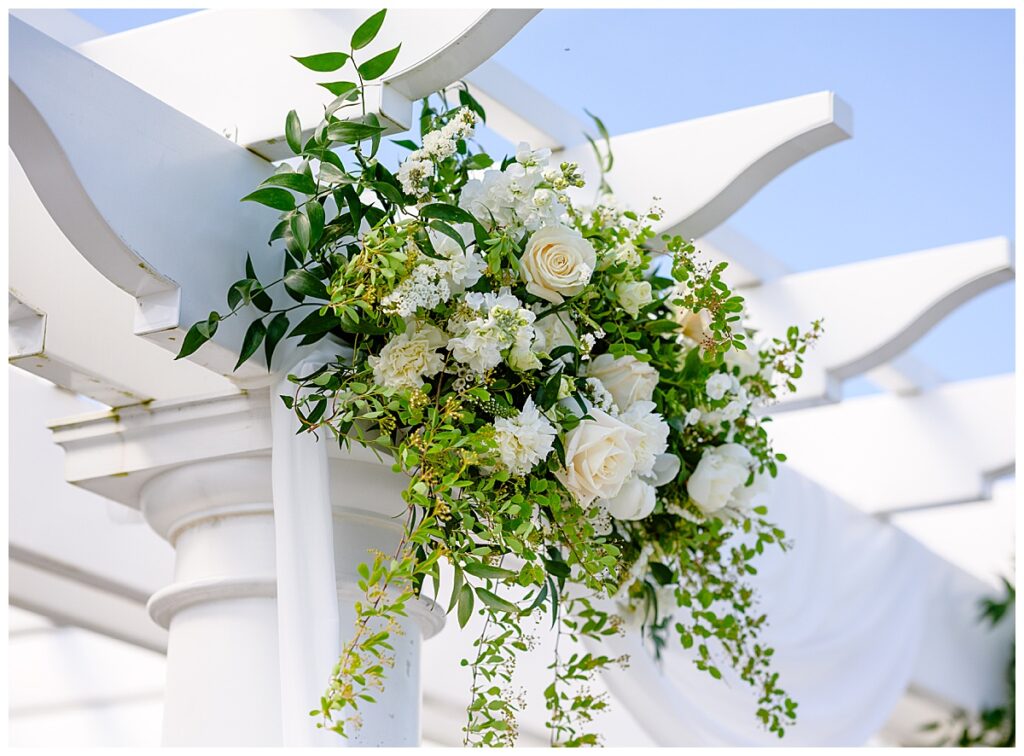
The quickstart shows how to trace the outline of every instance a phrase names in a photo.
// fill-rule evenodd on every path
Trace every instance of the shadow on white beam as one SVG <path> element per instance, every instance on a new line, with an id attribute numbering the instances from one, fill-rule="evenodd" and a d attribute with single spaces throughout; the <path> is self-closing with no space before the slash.
<path id="1" fill-rule="evenodd" d="M 132 334 L 135 300 L 99 273 L 67 240 L 38 198 L 15 155 L 9 153 L 10 231 L 9 285 L 22 303 L 9 309 L 9 362 L 63 387 L 116 408 L 149 400 L 235 390 L 229 380 L 187 360 L 174 362 L 170 353 Z"/>
<path id="2" fill-rule="evenodd" d="M 291 157 L 283 136 L 284 114 L 295 108 L 309 136 L 332 96 L 315 83 L 352 78 L 351 69 L 316 75 L 288 57 L 345 49 L 352 32 L 370 13 L 366 9 L 294 10 L 214 10 L 204 11 L 81 44 L 78 49 L 85 55 L 211 129 L 225 135 L 271 161 Z M 369 106 L 397 131 L 405 131 L 412 126 L 412 103 L 466 76 L 505 44 L 539 11 L 528 9 L 482 10 L 470 8 L 447 10 L 404 8 L 391 10 L 377 38 L 364 54 L 369 55 L 403 44 L 390 75 L 368 93 Z M 224 39 L 231 39 L 230 56 L 223 53 Z"/>
<path id="3" fill-rule="evenodd" d="M 703 236 L 727 219 L 776 176 L 809 155 L 853 135 L 852 109 L 834 93 L 825 91 L 612 137 L 611 148 L 617 164 L 630 166 L 629 171 L 613 171 L 609 179 L 618 200 L 640 211 L 648 207 L 655 196 L 666 214 L 657 231 L 692 238 Z M 594 179 L 599 173 L 590 146 L 586 144 L 565 151 L 564 159 L 578 162 L 586 175 Z"/>
<path id="4" fill-rule="evenodd" d="M 865 511 L 878 514 L 988 499 L 991 482 L 1013 470 L 1015 459 L 1013 416 L 1015 378 L 1013 374 L 946 384 L 914 396 L 874 396 L 847 400 L 840 403 L 774 415 L 769 427 L 775 449 L 788 455 L 792 467 Z"/>
<path id="5" fill-rule="evenodd" d="M 269 164 L 16 18 L 10 18 L 10 143 L 41 200 L 64 234 L 101 274 L 137 298 L 135 332 L 176 353 L 187 327 L 223 304 L 223 292 L 244 274 L 245 252 L 251 250 L 258 274 L 271 279 L 280 268 L 280 252 L 267 252 L 266 240 L 274 220 L 260 207 L 236 201 L 269 174 Z M 212 344 L 197 353 L 193 360 L 223 374 L 231 373 L 246 324 L 242 317 L 223 322 Z M 237 378 L 260 378 L 265 371 L 256 361 L 241 368 Z"/>
<path id="6" fill-rule="evenodd" d="M 807 325 L 816 318 L 824 318 L 825 335 L 809 352 L 798 390 L 772 409 L 777 412 L 841 400 L 841 382 L 885 365 L 901 354 L 956 308 L 998 284 L 1013 280 L 1015 271 L 1013 248 L 1009 239 L 997 237 L 789 275 L 743 291 L 752 324 L 766 333 L 784 333 L 789 324 Z"/>

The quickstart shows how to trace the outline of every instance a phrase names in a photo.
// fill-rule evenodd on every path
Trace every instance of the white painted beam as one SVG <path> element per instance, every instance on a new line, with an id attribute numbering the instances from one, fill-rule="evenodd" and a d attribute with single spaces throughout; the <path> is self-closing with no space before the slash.
<path id="1" fill-rule="evenodd" d="M 487 127 L 515 144 L 526 140 L 534 149 L 547 148 L 557 151 L 585 142 L 584 133 L 595 130 L 496 61 L 488 60 L 464 77 L 473 94 L 484 107 L 487 114 Z"/>
<path id="2" fill-rule="evenodd" d="M 868 512 L 879 513 L 968 502 L 988 498 L 991 481 L 1012 471 L 1015 460 L 1013 416 L 1014 396 L 1014 375 L 1005 375 L 942 385 L 914 396 L 881 395 L 846 400 L 840 403 L 773 415 L 769 428 L 776 449 L 789 455 L 787 464 Z"/>
<path id="3" fill-rule="evenodd" d="M 611 146 L 616 164 L 629 166 L 629 172 L 613 171 L 608 178 L 618 200 L 628 206 L 644 210 L 655 196 L 666 212 L 658 231 L 690 238 L 702 237 L 725 221 L 765 185 L 788 168 L 813 153 L 852 136 L 852 109 L 834 93 L 825 91 L 612 137 Z M 565 151 L 564 159 L 576 161 L 592 181 L 599 172 L 590 145 L 584 144 Z"/>
<path id="4" fill-rule="evenodd" d="M 188 327 L 223 305 L 224 291 L 244 274 L 245 252 L 251 250 L 258 273 L 271 280 L 280 270 L 281 253 L 265 247 L 274 217 L 255 204 L 237 202 L 270 173 L 270 166 L 259 157 L 224 138 L 16 18 L 10 18 L 10 143 L 37 193 L 62 232 L 99 272 L 138 300 L 134 331 L 175 353 Z M 236 317 L 222 323 L 212 343 L 195 354 L 193 360 L 225 375 L 231 373 L 247 321 Z M 256 360 L 240 369 L 238 378 L 260 378 L 265 372 Z"/>
<path id="5" fill-rule="evenodd" d="M 148 400 L 233 391 L 233 385 L 225 378 L 190 361 L 174 361 L 172 353 L 132 334 L 135 300 L 104 277 L 72 246 L 43 206 L 15 156 L 9 153 L 10 234 L 9 239 L 9 285 L 18 295 L 9 294 L 9 362 L 65 388 L 116 408 Z"/>
<path id="6" fill-rule="evenodd" d="M 169 105 L 272 161 L 292 155 L 283 140 L 284 113 L 295 108 L 308 132 L 323 118 L 323 107 L 332 97 L 315 83 L 319 81 L 352 80 L 351 69 L 318 75 L 289 60 L 289 56 L 345 49 L 352 32 L 370 13 L 363 9 L 322 9 L 314 10 L 217 10 L 205 11 L 81 44 L 81 52 Z M 375 99 L 369 105 L 399 132 L 412 126 L 412 102 L 441 89 L 477 68 L 519 31 L 539 11 L 530 9 L 480 10 L 469 8 L 449 10 L 391 9 L 377 39 L 363 53 L 364 59 L 402 43 L 402 49 L 381 90 L 367 94 Z"/>
<path id="7" fill-rule="evenodd" d="M 825 335 L 807 354 L 804 372 L 796 392 L 774 408 L 775 412 L 840 400 L 842 381 L 882 366 L 900 355 L 958 306 L 998 284 L 1014 279 L 1014 251 L 1008 238 L 998 237 L 789 275 L 743 291 L 752 323 L 766 334 L 783 333 L 790 324 L 808 325 L 813 319 L 824 318 Z"/>

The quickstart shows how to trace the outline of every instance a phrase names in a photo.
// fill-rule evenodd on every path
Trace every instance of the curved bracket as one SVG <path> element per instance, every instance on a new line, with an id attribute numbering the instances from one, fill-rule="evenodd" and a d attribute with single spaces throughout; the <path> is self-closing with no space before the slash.
<path id="1" fill-rule="evenodd" d="M 701 237 L 725 221 L 771 180 L 808 155 L 852 136 L 852 109 L 834 93 L 826 91 L 612 137 L 610 145 L 616 161 L 632 167 L 628 173 L 612 173 L 610 180 L 619 202 L 637 209 L 647 208 L 655 196 L 667 213 L 656 230 L 689 238 Z M 584 144 L 567 150 L 563 159 L 577 162 L 592 182 L 599 172 L 590 145 Z"/>
<path id="2" fill-rule="evenodd" d="M 243 254 L 251 250 L 258 273 L 271 279 L 281 266 L 281 251 L 266 252 L 266 242 L 273 219 L 252 204 L 236 201 L 266 176 L 271 168 L 264 160 L 234 144 L 16 18 L 10 18 L 10 143 L 34 188 L 62 232 L 98 271 L 137 300 L 135 332 L 175 352 L 188 327 L 223 305 L 224 293 L 233 281 L 244 277 Z M 212 343 L 195 355 L 194 361 L 225 375 L 231 374 L 246 323 L 237 317 L 222 324 Z M 256 362 L 244 366 L 234 377 L 256 377 L 264 372 Z"/>
<path id="3" fill-rule="evenodd" d="M 290 61 L 289 56 L 344 49 L 352 31 L 369 13 L 363 9 L 334 9 L 330 10 L 223 10 L 205 11 L 120 34 L 89 41 L 77 48 L 85 55 L 206 126 L 272 161 L 292 156 L 283 138 L 284 113 L 295 108 L 309 136 L 330 97 L 316 82 L 353 78 L 351 69 L 317 75 Z M 480 10 L 475 9 L 437 10 L 405 8 L 392 10 L 367 55 L 403 44 L 390 75 L 367 92 L 368 107 L 395 131 L 408 130 L 412 124 L 412 103 L 466 76 L 499 50 L 539 11 L 530 9 Z M 231 55 L 223 55 L 223 39 L 232 39 Z"/>
<path id="4" fill-rule="evenodd" d="M 998 237 L 789 275 L 742 291 L 753 325 L 767 333 L 784 333 L 789 324 L 806 324 L 817 318 L 825 318 L 826 337 L 809 350 L 797 391 L 772 408 L 772 413 L 840 400 L 842 382 L 885 364 L 902 353 L 957 307 L 996 285 L 1013 279 L 1015 270 L 1013 248 L 1009 239 Z"/>

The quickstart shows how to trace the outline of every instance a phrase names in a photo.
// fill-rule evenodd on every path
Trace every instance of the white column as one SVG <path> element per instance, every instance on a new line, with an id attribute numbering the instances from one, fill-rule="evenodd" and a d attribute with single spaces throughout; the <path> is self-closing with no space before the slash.
<path id="1" fill-rule="evenodd" d="M 370 548 L 393 554 L 403 534 L 405 505 L 401 495 L 408 481 L 369 451 L 356 446 L 348 453 L 324 433 L 314 447 L 312 436 L 298 437 L 291 462 L 283 465 L 270 423 L 277 395 L 265 389 L 251 389 L 245 393 L 180 401 L 159 401 L 53 423 L 54 440 L 65 449 L 65 476 L 70 482 L 140 510 L 153 529 L 175 547 L 175 581 L 152 596 L 148 606 L 151 617 L 169 631 L 164 737 L 166 745 L 277 745 L 302 743 L 339 747 L 368 745 L 415 746 L 420 740 L 420 657 L 422 640 L 441 630 L 444 616 L 427 598 L 408 605 L 403 635 L 393 638 L 394 662 L 377 703 L 361 705 L 363 727 L 346 739 L 318 730 L 310 713 L 327 687 L 337 653 L 354 632 L 354 602 L 360 599 L 357 565 L 373 560 Z M 303 684 L 286 706 L 284 673 L 292 670 L 286 654 L 300 662 L 304 638 L 320 638 L 324 649 L 302 675 Z M 305 577 L 320 586 L 291 607 L 287 618 L 278 602 L 278 566 L 291 565 L 293 583 Z M 293 527 L 286 555 L 275 521 L 275 493 L 287 492 Z M 283 485 L 282 476 L 298 481 L 320 470 L 327 477 L 315 486 Z M 287 644 L 278 628 L 307 629 Z M 294 740 L 285 737 L 285 721 L 292 729 Z"/>
<path id="2" fill-rule="evenodd" d="M 139 504 L 148 523 L 176 548 L 174 582 L 153 595 L 147 607 L 154 621 L 168 629 L 167 674 L 164 704 L 163 745 L 243 746 L 281 744 L 281 732 L 273 514 L 269 455 L 256 455 L 196 462 L 160 473 L 142 485 Z"/>
<path id="3" fill-rule="evenodd" d="M 331 495 L 334 526 L 334 554 L 342 644 L 353 636 L 355 619 L 354 602 L 363 599 L 357 569 L 361 562 L 373 563 L 372 549 L 390 555 L 394 554 L 401 540 L 405 522 L 405 504 L 401 495 L 409 479 L 374 461 L 364 461 L 356 458 L 357 450 L 350 458 L 331 459 Z M 404 634 L 389 637 L 394 664 L 386 673 L 383 691 L 373 691 L 376 704 L 362 704 L 360 708 L 363 724 L 347 740 L 333 744 L 355 747 L 368 746 L 418 746 L 420 741 L 421 681 L 420 675 L 422 641 L 435 635 L 444 626 L 444 612 L 425 596 L 406 605 L 408 616 L 399 622 Z"/>

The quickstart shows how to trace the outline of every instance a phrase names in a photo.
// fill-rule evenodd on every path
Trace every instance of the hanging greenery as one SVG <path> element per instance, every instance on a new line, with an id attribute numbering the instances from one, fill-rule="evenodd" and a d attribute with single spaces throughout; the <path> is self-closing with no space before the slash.
<path id="1" fill-rule="evenodd" d="M 364 599 L 356 605 L 357 620 L 314 714 L 319 725 L 348 736 L 386 681 L 392 638 L 409 602 L 433 595 L 464 627 L 476 613 L 484 619 L 469 664 L 474 675 L 464 740 L 476 746 L 514 743 L 520 698 L 511 689 L 516 656 L 533 644 L 523 622 L 546 614 L 557 638 L 597 640 L 639 625 L 657 653 L 674 637 L 716 679 L 726 664 L 755 691 L 751 712 L 780 737 L 797 711 L 771 667 L 772 650 L 760 638 L 766 619 L 747 580 L 765 548 L 786 548 L 785 536 L 754 498 L 784 456 L 775 452 L 757 410 L 794 388 L 807 347 L 821 334 L 820 322 L 762 342 L 744 324 L 744 302 L 722 279 L 726 264 L 706 262 L 690 241 L 654 233 L 661 210 L 638 211 L 616 205 L 606 175 L 613 165 L 608 131 L 595 117 L 598 198 L 587 206 L 580 199 L 585 182 L 578 166 L 521 144 L 512 156 L 491 157 L 472 140 L 486 112 L 464 85 L 423 100 L 418 140 L 396 140 L 409 153 L 394 172 L 376 158 L 386 128 L 367 107 L 367 87 L 388 73 L 400 50 L 369 51 L 386 16 L 380 10 L 354 31 L 347 49 L 295 59 L 330 80 L 320 84 L 335 97 L 308 134 L 294 110 L 286 117 L 285 136 L 294 155 L 245 198 L 281 212 L 269 241 L 284 247 L 284 269 L 276 281 L 260 281 L 248 259 L 244 276 L 227 291 L 228 309 L 192 326 L 180 350 L 183 358 L 211 338 L 225 317 L 253 318 L 240 348 L 239 366 L 262 348 L 268 365 L 283 338 L 338 344 L 337 357 L 305 375 L 293 376 L 295 395 L 283 397 L 307 430 L 376 449 L 407 479 L 405 533 L 394 553 L 371 555 L 359 569 Z M 545 696 L 552 745 L 597 744 L 591 718 L 608 704 L 585 685 L 597 671 L 626 661 L 595 653 L 570 652 L 558 643 Z M 280 286 L 293 303 L 276 308 L 267 290 Z M 439 597 L 443 563 L 454 577 L 449 594 Z"/>

